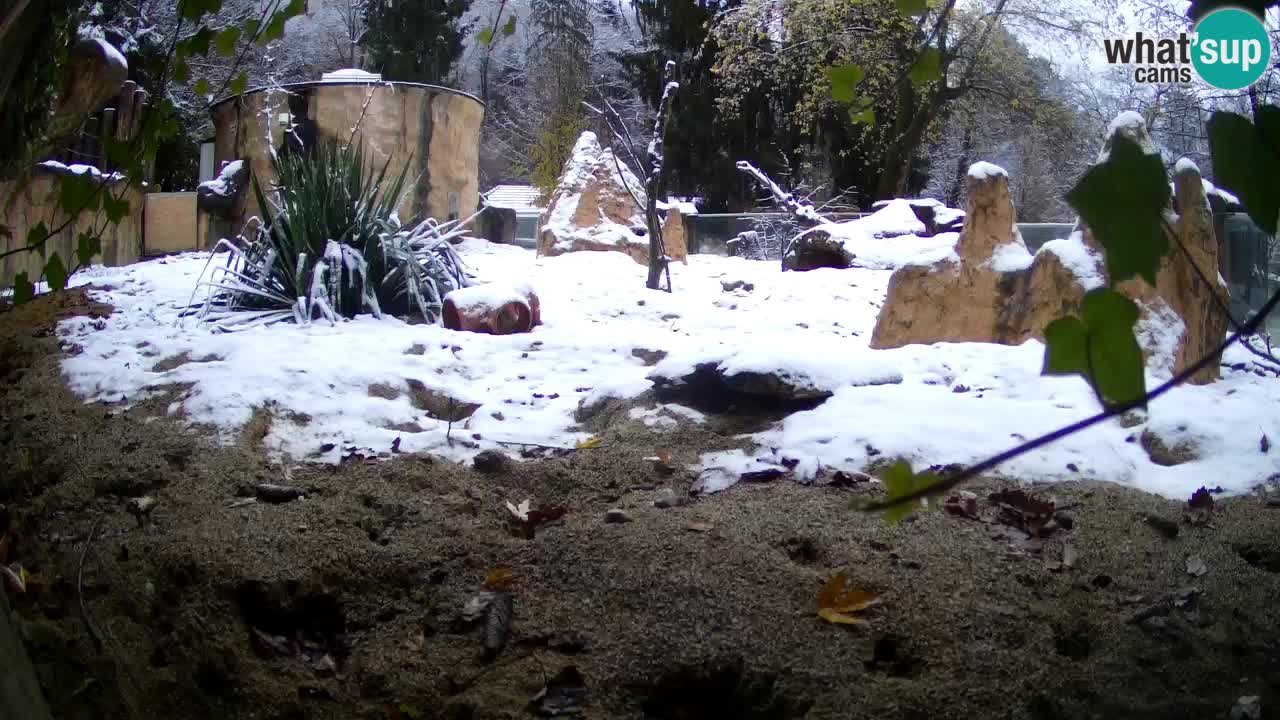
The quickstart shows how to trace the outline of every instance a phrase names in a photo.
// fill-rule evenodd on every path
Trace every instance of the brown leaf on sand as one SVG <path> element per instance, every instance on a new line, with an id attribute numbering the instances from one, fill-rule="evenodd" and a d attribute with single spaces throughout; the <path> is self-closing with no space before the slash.
<path id="1" fill-rule="evenodd" d="M 1000 522 L 1017 528 L 1035 537 L 1044 537 L 1052 531 L 1049 525 L 1053 518 L 1055 507 L 1053 502 L 1031 497 L 1021 490 L 1006 490 L 989 495 L 989 501 L 998 507 L 1000 511 L 996 519 Z"/>
<path id="2" fill-rule="evenodd" d="M 508 569 L 499 567 L 491 570 L 487 573 L 483 583 L 484 587 L 488 590 L 502 592 L 510 591 L 515 581 L 515 577 Z"/>
<path id="3" fill-rule="evenodd" d="M 567 513 L 567 509 L 562 506 L 541 507 L 536 509 L 532 508 L 530 501 L 527 499 L 518 505 L 507 502 L 506 507 L 510 515 L 508 519 L 508 525 L 513 534 L 532 540 L 537 529 L 541 526 L 559 519 Z"/>
<path id="4" fill-rule="evenodd" d="M 879 603 L 880 599 L 879 594 L 868 591 L 847 589 L 847 579 L 844 573 L 839 573 L 831 577 L 817 598 L 817 614 L 824 620 L 836 624 L 865 626 L 869 623 L 852 615 L 859 612 Z"/>

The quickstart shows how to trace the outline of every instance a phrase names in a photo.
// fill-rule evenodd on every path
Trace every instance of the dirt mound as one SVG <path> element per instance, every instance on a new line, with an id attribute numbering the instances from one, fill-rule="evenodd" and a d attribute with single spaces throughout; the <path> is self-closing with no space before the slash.
<path id="1" fill-rule="evenodd" d="M 536 458 L 489 475 L 422 456 L 289 469 L 269 463 L 251 444 L 220 446 L 166 414 L 163 398 L 124 407 L 81 403 L 60 384 L 54 323 L 61 313 L 93 311 L 82 295 L 71 293 L 0 315 L 5 364 L 0 497 L 13 521 L 7 557 L 37 575 L 30 593 L 10 597 L 44 692 L 58 718 L 519 718 L 549 707 L 579 709 L 589 718 L 877 718 L 1078 717 L 1195 718 L 1225 716 L 1240 695 L 1259 695 L 1266 713 L 1280 701 L 1280 575 L 1273 568 L 1280 513 L 1251 498 L 1218 501 L 1211 524 L 1190 526 L 1170 541 L 1143 521 L 1148 516 L 1180 517 L 1181 505 L 1107 484 L 1068 484 L 1051 489 L 1070 520 L 1031 550 L 1013 546 L 988 523 L 933 511 L 894 527 L 847 509 L 851 497 L 880 492 L 873 482 L 833 482 L 809 488 L 783 479 L 742 485 L 710 497 L 654 506 L 664 489 L 686 494 L 691 479 L 683 469 L 703 451 L 740 442 L 715 423 L 646 426 L 624 408 L 596 427 L 600 448 L 569 452 L 525 447 Z M 816 617 L 816 596 L 829 576 L 838 571 L 882 598 L 861 628 L 834 626 Z M 484 660 L 483 625 L 467 609 L 488 581 L 513 599 L 507 643 L 492 661 Z M 534 508 L 564 508 L 563 516 L 538 526 L 531 540 L 513 532 L 509 508 L 527 499 Z M 282 483 L 301 489 L 301 499 L 271 504 L 252 499 L 257 483 Z M 147 516 L 128 510 L 136 488 L 156 500 Z M 157 481 L 112 483 L 148 468 Z M 606 524 L 609 509 L 624 510 L 633 522 Z M 1188 555 L 1204 563 L 1206 574 L 1188 576 Z M 646 459 L 659 449 L 670 453 L 669 463 Z"/>

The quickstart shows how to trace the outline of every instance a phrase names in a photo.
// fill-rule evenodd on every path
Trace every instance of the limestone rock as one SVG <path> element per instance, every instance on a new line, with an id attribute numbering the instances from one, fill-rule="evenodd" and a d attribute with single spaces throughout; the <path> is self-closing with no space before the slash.
<path id="1" fill-rule="evenodd" d="M 1147 428 L 1140 436 L 1140 444 L 1153 463 L 1163 466 L 1175 466 L 1198 459 L 1200 455 L 1199 449 L 1191 442 L 1185 439 L 1167 438 Z"/>
<path id="2" fill-rule="evenodd" d="M 86 117 L 97 111 L 109 100 L 115 97 L 128 79 L 129 68 L 126 59 L 115 47 L 105 40 L 96 38 L 83 38 L 74 46 L 66 65 L 63 87 L 59 96 L 59 102 L 51 120 L 53 134 L 59 135 L 82 123 Z"/>
<path id="3" fill-rule="evenodd" d="M 662 228 L 662 237 L 667 257 L 688 265 L 688 254 L 687 241 L 682 214 L 678 207 L 672 206 L 666 212 L 666 216 Z"/>
<path id="4" fill-rule="evenodd" d="M 891 278 L 887 298 L 878 317 L 871 343 L 872 348 L 889 348 L 915 343 L 987 341 L 1019 344 L 1026 337 L 1024 313 L 1030 310 L 1025 304 L 1010 304 L 1006 298 L 1027 293 L 1033 281 L 1032 258 L 1016 229 L 1016 215 L 1010 198 L 1007 172 L 995 166 L 980 162 L 971 168 L 967 179 L 968 205 L 962 231 L 953 254 L 929 264 L 909 264 L 897 270 Z"/>
<path id="5" fill-rule="evenodd" d="M 974 341 L 1018 344 L 1031 337 L 1041 338 L 1048 323 L 1061 316 L 1078 313 L 1085 292 L 1107 283 L 1102 250 L 1089 229 L 1082 226 L 1068 238 L 1047 243 L 1031 259 L 1015 228 L 1016 216 L 1009 196 L 1007 174 L 995 166 L 980 162 L 969 171 L 969 206 L 954 255 L 931 263 L 904 266 L 894 273 L 870 343 L 873 348 L 890 348 L 915 343 Z M 1217 347 L 1227 331 L 1227 320 L 1217 306 L 1229 304 L 1228 292 L 1219 275 L 1219 248 L 1204 184 L 1194 163 L 1179 161 L 1174 177 L 1175 201 L 1180 214 L 1172 224 L 1177 240 L 1163 259 L 1154 286 L 1138 278 L 1119 284 L 1118 289 L 1137 303 L 1142 313 L 1136 331 L 1150 370 L 1161 376 L 1180 372 Z M 1150 152 L 1155 148 L 1139 115 L 1125 112 L 1115 120 L 1099 159 L 1105 161 L 1116 134 L 1125 136 Z M 1208 383 L 1219 377 L 1217 362 L 1193 376 L 1192 383 Z"/>
<path id="6" fill-rule="evenodd" d="M 602 149 L 594 133 L 587 131 L 580 136 L 563 171 L 558 185 L 542 218 L 538 247 L 539 254 L 551 256 L 577 251 L 615 251 L 625 253 L 643 265 L 648 263 L 648 240 L 643 208 L 638 202 L 644 202 L 643 185 L 625 166 L 616 160 L 611 150 Z"/>

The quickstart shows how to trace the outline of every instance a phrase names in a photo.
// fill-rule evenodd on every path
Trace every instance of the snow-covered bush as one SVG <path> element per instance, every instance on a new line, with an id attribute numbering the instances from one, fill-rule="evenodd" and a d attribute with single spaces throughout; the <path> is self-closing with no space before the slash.
<path id="1" fill-rule="evenodd" d="M 359 142 L 348 146 L 322 145 L 313 154 L 277 156 L 272 160 L 278 180 L 273 205 L 255 178 L 252 183 L 263 217 L 253 238 L 241 246 L 224 241 L 218 245 L 232 249 L 228 260 L 197 282 L 208 294 L 197 315 L 226 329 L 291 320 L 304 325 L 318 317 L 332 322 L 364 313 L 418 314 L 431 322 L 438 318 L 444 294 L 467 285 L 467 275 L 449 240 L 463 234 L 465 219 L 441 224 L 429 219 L 412 227 L 402 227 L 396 213 L 405 185 L 405 170 L 389 180 L 387 163 L 374 173 Z"/>

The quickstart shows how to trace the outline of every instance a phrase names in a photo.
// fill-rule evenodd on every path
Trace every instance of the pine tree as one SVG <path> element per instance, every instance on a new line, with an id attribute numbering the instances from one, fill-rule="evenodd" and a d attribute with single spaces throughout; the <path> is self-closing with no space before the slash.
<path id="1" fill-rule="evenodd" d="M 380 0 L 369 4 L 366 10 L 367 31 L 364 37 L 367 68 L 380 73 L 388 80 L 439 84 L 445 82 L 463 49 L 463 39 L 471 29 L 459 20 L 468 9 L 471 0 Z"/>

